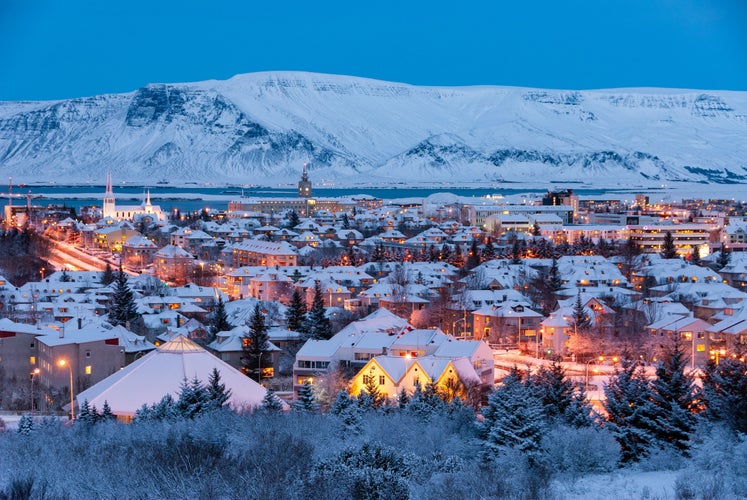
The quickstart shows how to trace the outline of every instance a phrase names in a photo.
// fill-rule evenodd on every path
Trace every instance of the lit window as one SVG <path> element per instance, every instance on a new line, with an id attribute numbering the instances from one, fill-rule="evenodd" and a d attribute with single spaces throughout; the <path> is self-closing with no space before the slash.
<path id="1" fill-rule="evenodd" d="M 35 365 L 36 364 L 36 360 L 35 356 L 31 356 L 30 359 L 30 363 L 31 365 Z"/>
<path id="2" fill-rule="evenodd" d="M 91 365 L 87 365 L 85 368 L 85 374 L 87 375 L 91 375 L 92 371 L 92 369 Z"/>

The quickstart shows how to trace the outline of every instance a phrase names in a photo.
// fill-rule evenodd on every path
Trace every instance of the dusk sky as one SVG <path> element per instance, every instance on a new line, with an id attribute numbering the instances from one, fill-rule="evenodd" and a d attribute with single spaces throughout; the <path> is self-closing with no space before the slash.
<path id="1" fill-rule="evenodd" d="M 451 2 L 407 2 L 384 0 L 377 2 L 299 2 L 167 1 L 1 0 L 0 5 L 0 100 L 58 99 L 130 91 L 154 81 L 171 83 L 228 78 L 236 74 L 259 71 L 294 70 L 351 75 L 423 85 L 503 85 L 579 89 L 644 86 L 710 89 L 747 90 L 747 3 L 742 0 L 634 0 L 611 2 L 596 0 L 558 0 Z"/>

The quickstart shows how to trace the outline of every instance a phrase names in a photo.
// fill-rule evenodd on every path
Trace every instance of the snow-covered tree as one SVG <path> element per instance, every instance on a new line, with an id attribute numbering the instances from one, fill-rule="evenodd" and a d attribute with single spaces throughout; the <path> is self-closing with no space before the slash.
<path id="1" fill-rule="evenodd" d="M 306 304 L 304 299 L 298 288 L 294 288 L 291 300 L 286 311 L 287 328 L 292 331 L 302 332 L 304 328 L 304 321 L 306 316 L 307 310 Z"/>
<path id="2" fill-rule="evenodd" d="M 673 447 L 685 456 L 689 456 L 690 441 L 696 425 L 695 413 L 698 405 L 696 388 L 692 376 L 684 371 L 687 365 L 687 357 L 680 338 L 678 334 L 670 347 L 666 349 L 656 370 L 656 377 L 652 383 L 652 401 L 656 408 L 653 432 L 660 443 Z"/>
<path id="3" fill-rule="evenodd" d="M 112 299 L 112 309 L 109 315 L 109 322 L 115 326 L 120 325 L 126 327 L 139 317 L 137 311 L 133 293 L 129 287 L 127 276 L 120 267 L 115 280 L 114 292 Z"/>
<path id="4" fill-rule="evenodd" d="M 269 340 L 268 329 L 265 322 L 265 317 L 260 307 L 259 303 L 256 303 L 249 321 L 249 331 L 244 337 L 242 342 L 243 352 L 242 363 L 246 374 L 255 373 L 257 382 L 261 382 L 261 377 L 262 367 L 270 365 L 269 352 L 270 347 Z"/>
<path id="5" fill-rule="evenodd" d="M 282 402 L 275 392 L 272 388 L 267 388 L 267 391 L 263 399 L 260 407 L 260 411 L 264 413 L 272 414 L 276 414 L 282 412 L 283 408 Z"/>
<path id="6" fill-rule="evenodd" d="M 665 233 L 664 239 L 662 245 L 662 249 L 661 254 L 663 258 L 668 259 L 672 259 L 677 258 L 677 253 L 675 244 L 673 236 L 670 230 Z"/>
<path id="7" fill-rule="evenodd" d="M 209 377 L 207 387 L 206 385 L 207 397 L 207 410 L 217 410 L 223 408 L 227 403 L 231 395 L 231 390 L 226 390 L 225 384 L 221 382 L 221 378 L 219 370 L 217 368 L 213 368 Z"/>
<path id="8" fill-rule="evenodd" d="M 298 398 L 293 406 L 294 410 L 303 413 L 318 413 L 319 409 L 319 405 L 316 401 L 311 385 L 306 380 L 303 385 L 299 389 L 298 394 Z"/>
<path id="9" fill-rule="evenodd" d="M 741 359 L 725 357 L 716 362 L 710 361 L 707 365 L 702 379 L 703 383 L 702 395 L 706 408 L 705 414 L 710 420 L 722 422 L 729 428 L 735 432 L 747 436 L 747 363 Z"/>
<path id="10" fill-rule="evenodd" d="M 232 330 L 233 326 L 228 319 L 228 315 L 225 308 L 225 304 L 221 296 L 219 296 L 214 308 L 210 317 L 208 332 L 208 337 L 205 343 L 209 343 L 215 340 L 216 336 L 219 332 Z"/>
<path id="11" fill-rule="evenodd" d="M 500 386 L 489 395 L 487 407 L 483 411 L 484 418 L 479 427 L 481 435 L 491 449 L 496 453 L 507 448 L 512 448 L 531 454 L 539 453 L 541 440 L 546 427 L 543 407 L 531 388 L 527 386 L 518 371 L 514 370 L 504 378 Z"/>
<path id="12" fill-rule="evenodd" d="M 651 400 L 652 396 L 650 385 L 642 371 L 631 360 L 623 359 L 621 367 L 616 370 L 614 375 L 604 387 L 606 399 L 604 405 L 607 412 L 606 426 L 621 446 L 621 461 L 626 462 L 633 462 L 638 461 L 647 456 L 655 442 L 654 432 L 656 413 L 656 409 Z"/>
<path id="13" fill-rule="evenodd" d="M 529 378 L 530 383 L 542 404 L 547 418 L 574 426 L 590 426 L 593 422 L 591 418 L 592 410 L 586 399 L 583 391 L 572 381 L 566 376 L 564 368 L 559 362 L 553 362 L 549 367 L 541 366 L 537 373 Z"/>
<path id="14" fill-rule="evenodd" d="M 302 330 L 310 339 L 321 340 L 329 340 L 333 335 L 331 322 L 326 315 L 326 310 L 324 306 L 323 294 L 320 281 L 315 281 L 314 295 L 311 307 L 306 315 Z"/>
<path id="15" fill-rule="evenodd" d="M 34 428 L 34 424 L 33 420 L 30 415 L 23 414 L 19 420 L 17 430 L 18 433 L 25 436 L 30 435 Z"/>

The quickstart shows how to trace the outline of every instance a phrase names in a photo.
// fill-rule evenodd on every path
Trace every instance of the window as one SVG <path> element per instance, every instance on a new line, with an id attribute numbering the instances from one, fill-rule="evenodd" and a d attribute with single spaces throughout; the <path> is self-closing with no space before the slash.
<path id="1" fill-rule="evenodd" d="M 33 342 L 30 343 L 30 348 L 33 349 L 35 348 L 35 343 Z"/>
<path id="2" fill-rule="evenodd" d="M 385 376 L 381 375 L 379 377 L 379 385 L 384 385 L 386 380 L 385 381 Z"/>
<path id="3" fill-rule="evenodd" d="M 364 385 L 368 385 L 370 382 L 370 377 L 367 375 L 363 375 L 362 380 Z"/>
<path id="4" fill-rule="evenodd" d="M 34 356 L 32 356 L 28 359 L 30 359 L 30 364 L 32 365 L 36 365 L 36 357 Z"/>
<path id="5" fill-rule="evenodd" d="M 85 352 L 85 357 L 87 358 L 91 358 L 92 354 L 90 350 L 89 350 Z"/>
<path id="6" fill-rule="evenodd" d="M 85 365 L 85 374 L 87 375 L 91 375 L 92 371 L 92 367 L 91 365 L 87 365 L 86 367 Z"/>

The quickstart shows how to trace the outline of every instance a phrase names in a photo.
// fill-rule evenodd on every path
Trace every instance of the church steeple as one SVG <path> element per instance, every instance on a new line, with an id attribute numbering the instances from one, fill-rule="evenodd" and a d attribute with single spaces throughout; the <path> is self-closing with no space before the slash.
<path id="1" fill-rule="evenodd" d="M 103 218 L 111 217 L 115 217 L 116 215 L 115 197 L 114 197 L 112 185 L 112 178 L 111 173 L 107 173 L 106 182 L 106 191 L 104 195 L 103 204 Z"/>
<path id="2" fill-rule="evenodd" d="M 312 194 L 312 183 L 309 181 L 307 169 L 307 163 L 304 163 L 301 179 L 298 184 L 298 196 L 301 198 L 310 198 Z"/>

